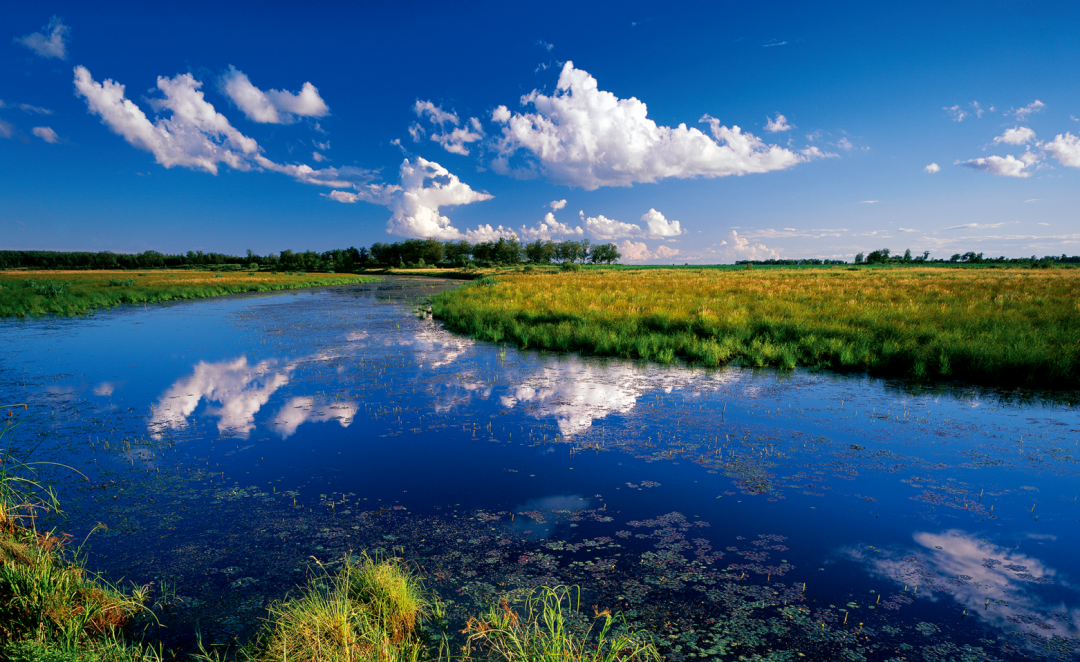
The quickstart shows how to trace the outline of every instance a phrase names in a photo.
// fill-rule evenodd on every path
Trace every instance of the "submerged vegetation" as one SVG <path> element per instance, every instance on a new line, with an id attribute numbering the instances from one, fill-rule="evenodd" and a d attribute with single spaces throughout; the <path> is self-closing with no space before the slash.
<path id="1" fill-rule="evenodd" d="M 571 351 L 670 362 L 679 358 L 713 367 L 733 362 L 751 366 L 808 367 L 925 379 L 959 379 L 1002 386 L 1075 387 L 1080 383 L 1080 328 L 1075 324 L 1080 296 L 1080 273 L 1073 270 L 961 270 L 910 267 L 901 269 L 729 270 L 649 270 L 587 271 L 554 275 L 500 275 L 497 286 L 461 288 L 439 294 L 431 302 L 432 313 L 456 330 L 490 342 L 514 342 L 523 348 Z"/>
<path id="2" fill-rule="evenodd" d="M 152 271 L 131 276 L 128 272 L 102 271 L 76 272 L 23 272 L 0 272 L 0 317 L 35 315 L 50 313 L 69 316 L 83 314 L 94 309 L 112 307 L 124 303 L 149 303 L 180 299 L 203 298 L 246 292 L 258 292 L 374 281 L 377 277 L 348 274 L 308 274 L 304 272 L 270 272 L 221 273 L 181 271 Z"/>
<path id="3" fill-rule="evenodd" d="M 464 662 L 650 662 L 661 658 L 648 637 L 628 629 L 623 621 L 606 611 L 596 616 L 604 621 L 597 632 L 589 628 L 570 587 L 542 588 L 527 597 L 520 614 L 505 599 L 465 625 L 463 646 L 451 646 L 444 603 L 424 587 L 418 573 L 399 558 L 373 558 L 365 553 L 357 557 L 349 553 L 333 575 L 316 560 L 323 573 L 308 583 L 298 596 L 271 603 L 263 627 L 249 643 L 234 651 L 202 650 L 191 659 L 210 662 L 233 659 L 243 662 L 418 662 L 422 660 L 457 660 Z M 132 626 L 139 615 L 154 618 L 148 607 L 149 586 L 125 591 L 87 571 L 79 559 L 65 552 L 69 536 L 36 530 L 36 518 L 59 509 L 53 490 L 36 481 L 32 465 L 4 453 L 0 458 L 0 659 L 16 662 L 160 662 L 167 657 L 163 649 L 132 640 Z M 10 412 L 0 433 L 0 443 L 16 424 Z"/>

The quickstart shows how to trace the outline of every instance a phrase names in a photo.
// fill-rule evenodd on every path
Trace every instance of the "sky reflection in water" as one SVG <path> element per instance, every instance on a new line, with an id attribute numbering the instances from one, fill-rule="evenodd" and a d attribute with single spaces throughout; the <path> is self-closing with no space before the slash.
<path id="1" fill-rule="evenodd" d="M 715 371 L 529 352 L 472 342 L 412 314 L 405 291 L 390 283 L 309 294 L 235 298 L 98 314 L 94 319 L 5 322 L 0 339 L 7 369 L 0 383 L 11 399 L 38 403 L 51 413 L 27 423 L 57 440 L 54 451 L 91 477 L 93 485 L 187 471 L 218 490 L 222 482 L 246 494 L 286 493 L 305 507 L 400 509 L 421 517 L 451 509 L 479 509 L 483 520 L 542 539 L 611 540 L 617 528 L 621 554 L 637 553 L 645 538 L 628 522 L 657 522 L 676 531 L 700 521 L 699 552 L 722 568 L 726 563 L 700 549 L 737 549 L 740 539 L 784 536 L 783 582 L 806 583 L 808 607 L 828 621 L 836 610 L 857 609 L 860 620 L 915 617 L 961 640 L 1006 638 L 1014 651 L 1070 650 L 1080 634 L 1075 549 L 1079 541 L 1076 442 L 1080 421 L 1074 406 L 1003 399 L 991 392 L 906 390 L 868 378 L 732 369 Z M 60 496 L 85 505 L 68 525 L 76 531 L 110 515 L 91 491 L 72 483 Z M 205 529 L 211 510 L 187 525 Z M 106 441 L 118 455 L 100 455 Z M 136 526 L 129 545 L 141 545 Z"/>

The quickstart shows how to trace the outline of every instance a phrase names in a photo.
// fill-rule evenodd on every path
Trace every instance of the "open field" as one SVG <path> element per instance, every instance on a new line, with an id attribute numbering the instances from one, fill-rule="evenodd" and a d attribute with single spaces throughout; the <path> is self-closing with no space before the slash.
<path id="1" fill-rule="evenodd" d="M 809 367 L 925 379 L 958 379 L 994 385 L 1066 388 L 1080 386 L 1080 271 L 1070 270 L 906 268 L 859 269 L 627 270 L 592 270 L 575 273 L 499 275 L 494 286 L 472 286 L 442 293 L 432 300 L 432 313 L 458 331 L 493 342 L 509 341 L 524 347 L 649 359 L 667 363 L 679 358 L 713 367 L 735 361 L 751 366 Z"/>
<path id="2" fill-rule="evenodd" d="M 200 271 L 156 270 L 138 273 L 129 271 L 16 271 L 0 272 L 0 317 L 35 315 L 50 313 L 69 316 L 83 314 L 94 309 L 111 307 L 126 303 L 148 303 L 179 299 L 204 298 L 244 292 L 258 292 L 363 282 L 378 280 L 371 276 L 348 274 L 307 274 L 300 272 L 243 272 L 219 273 Z"/>

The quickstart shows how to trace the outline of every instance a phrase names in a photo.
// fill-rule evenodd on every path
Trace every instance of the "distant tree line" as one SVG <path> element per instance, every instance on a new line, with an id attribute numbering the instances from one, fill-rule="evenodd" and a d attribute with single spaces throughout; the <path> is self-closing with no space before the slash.
<path id="1" fill-rule="evenodd" d="M 812 265 L 842 265 L 847 263 L 842 260 L 835 260 L 811 258 L 799 259 L 778 259 L 773 258 L 765 260 L 742 260 L 734 262 L 737 265 L 778 265 L 789 266 Z"/>
<path id="2" fill-rule="evenodd" d="M 1029 257 L 1009 258 L 1004 256 L 994 257 L 985 256 L 983 252 L 956 253 L 948 258 L 930 259 L 930 251 L 925 251 L 920 255 L 913 256 L 910 249 L 906 250 L 903 255 L 892 253 L 887 247 L 865 254 L 860 252 L 855 257 L 854 264 L 907 264 L 911 263 L 920 264 L 1005 264 L 1044 267 L 1048 267 L 1057 264 L 1080 264 L 1080 256 L 1068 256 L 1064 254 L 1057 256 L 1045 256 L 1041 258 L 1035 255 Z"/>
<path id="3" fill-rule="evenodd" d="M 0 250 L 0 269 L 18 268 L 72 270 L 173 268 L 180 269 L 309 271 L 314 272 L 347 272 L 380 267 L 420 267 L 433 266 L 458 267 L 527 264 L 573 263 L 614 264 L 622 257 L 614 243 L 592 245 L 588 239 L 563 241 L 537 240 L 526 244 L 512 237 L 473 244 L 463 240 L 410 239 L 389 243 L 377 242 L 370 247 L 338 249 L 322 252 L 285 250 L 260 256 L 249 249 L 244 256 L 194 250 L 181 254 L 166 254 L 151 250 L 139 253 L 35 251 Z M 910 248 L 901 255 L 885 248 L 855 255 L 854 265 L 893 264 L 1005 264 L 1047 268 L 1060 264 L 1080 264 L 1080 256 L 987 257 L 981 252 L 957 253 L 948 258 L 931 259 L 929 250 L 913 256 Z M 774 259 L 763 260 L 739 260 L 736 265 L 790 266 L 811 265 L 845 265 L 846 261 L 814 258 L 798 259 Z"/>
<path id="4" fill-rule="evenodd" d="M 854 265 L 894 264 L 1007 264 L 1047 268 L 1059 264 L 1080 264 L 1080 256 L 1045 256 L 1041 258 L 1037 256 L 1015 258 L 997 257 L 987 257 L 981 252 L 957 253 L 948 258 L 930 259 L 930 251 L 925 251 L 919 255 L 913 255 L 910 249 L 905 250 L 903 254 L 893 253 L 888 247 L 867 253 L 859 252 L 854 259 Z M 843 265 L 849 263 L 843 260 L 836 260 L 810 258 L 806 259 L 787 259 L 743 260 L 737 261 L 735 265 L 783 265 L 788 266 L 811 265 Z"/>
<path id="5" fill-rule="evenodd" d="M 284 250 L 277 254 L 259 255 L 249 250 L 242 256 L 191 250 L 183 254 L 166 254 L 151 250 L 140 253 L 29 251 L 0 250 L 0 269 L 21 268 L 67 270 L 130 269 L 172 268 L 177 269 L 249 270 L 264 269 L 321 272 L 349 272 L 367 268 L 443 266 L 450 267 L 486 266 L 520 264 L 579 263 L 614 264 L 622 257 L 614 243 L 593 245 L 588 240 L 555 242 L 540 239 L 526 244 L 515 238 L 501 238 L 495 241 L 472 244 L 464 240 L 443 242 L 433 239 L 411 239 L 390 243 L 377 242 L 370 247 L 338 249 L 324 252 Z"/>

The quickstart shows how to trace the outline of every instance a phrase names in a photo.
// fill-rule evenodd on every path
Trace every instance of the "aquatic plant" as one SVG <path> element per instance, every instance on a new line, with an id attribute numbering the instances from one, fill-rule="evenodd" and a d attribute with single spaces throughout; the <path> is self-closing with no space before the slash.
<path id="1" fill-rule="evenodd" d="M 438 604 L 425 593 L 418 577 L 399 559 L 376 560 L 365 554 L 358 558 L 347 557 L 336 575 L 327 574 L 312 581 L 300 597 L 279 602 L 270 607 L 267 625 L 252 644 L 239 652 L 240 659 L 252 662 L 291 661 L 298 662 L 372 660 L 385 662 L 412 661 L 420 659 L 428 649 L 420 628 L 426 620 L 436 617 Z M 212 659 L 204 654 L 202 659 Z"/>
<path id="2" fill-rule="evenodd" d="M 645 635 L 627 630 L 623 621 L 606 610 L 595 617 L 602 620 L 597 633 L 595 626 L 587 628 L 575 627 L 572 618 L 580 611 L 580 589 L 575 586 L 539 587 L 525 599 L 523 613 L 513 610 L 505 600 L 478 617 L 470 619 L 464 631 L 468 638 L 465 657 L 473 657 L 492 662 L 644 662 L 660 660 L 658 650 Z"/>
<path id="3" fill-rule="evenodd" d="M 902 376 L 918 380 L 957 379 L 1004 386 L 1074 387 L 1080 384 L 1080 328 L 1073 323 L 1080 289 L 1080 272 L 1073 270 L 970 270 L 926 267 L 847 271 L 838 269 L 583 271 L 552 276 L 516 274 L 500 276 L 500 288 L 463 288 L 438 294 L 432 301 L 432 313 L 455 330 L 487 341 L 514 341 L 522 347 L 647 359 L 667 363 L 680 358 L 709 367 L 733 363 L 791 369 L 798 365 L 840 371 Z"/>
<path id="4" fill-rule="evenodd" d="M 160 651 L 124 640 L 124 629 L 143 610 L 147 592 L 144 587 L 125 592 L 89 572 L 78 562 L 64 558 L 63 551 L 68 537 L 37 531 L 34 518 L 41 512 L 56 511 L 58 505 L 53 492 L 36 481 L 30 464 L 3 452 L 0 456 L 0 657 L 9 661 L 76 660 L 109 660 L 137 662 L 154 662 L 161 659 Z M 17 426 L 11 407 L 2 407 L 10 413 L 0 434 L 0 440 Z"/>

